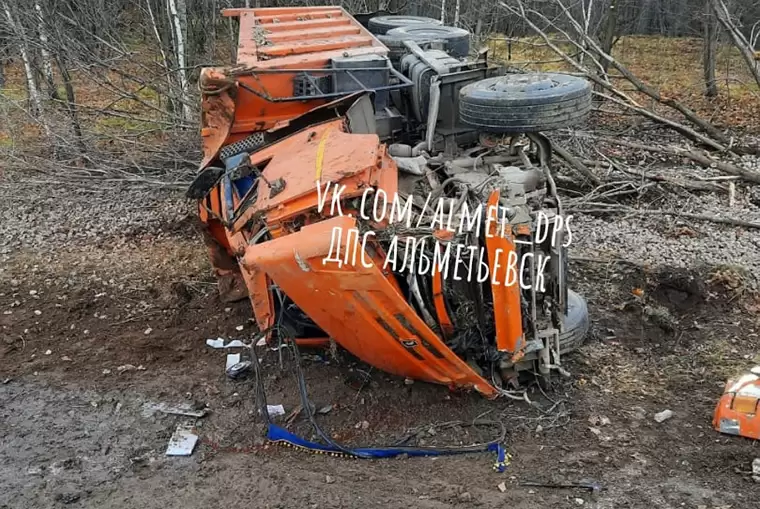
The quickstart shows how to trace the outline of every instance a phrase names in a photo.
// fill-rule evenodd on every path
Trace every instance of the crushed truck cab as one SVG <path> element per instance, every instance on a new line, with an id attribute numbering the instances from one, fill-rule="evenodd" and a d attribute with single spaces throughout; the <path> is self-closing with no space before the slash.
<path id="1" fill-rule="evenodd" d="M 227 68 L 206 68 L 201 72 L 203 162 L 187 196 L 197 199 L 206 242 L 224 300 L 250 298 L 255 320 L 270 342 L 280 340 L 284 329 L 302 345 L 320 345 L 332 340 L 366 363 L 400 376 L 474 390 L 490 398 L 507 393 L 526 372 L 544 377 L 561 368 L 561 355 L 578 347 L 589 328 L 584 299 L 568 289 L 566 262 L 571 236 L 570 217 L 565 217 L 551 172 L 552 144 L 540 133 L 582 120 L 590 108 L 591 89 L 585 80 L 558 74 L 507 74 L 482 52 L 475 58 L 461 57 L 470 44 L 459 29 L 432 24 L 437 29 L 394 32 L 392 15 L 366 28 L 340 7 L 228 9 L 240 22 L 237 63 Z"/>

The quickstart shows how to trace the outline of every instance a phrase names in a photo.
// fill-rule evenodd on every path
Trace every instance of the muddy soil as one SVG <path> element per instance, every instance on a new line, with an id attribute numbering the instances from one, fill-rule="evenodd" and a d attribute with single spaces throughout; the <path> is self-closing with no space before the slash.
<path id="1" fill-rule="evenodd" d="M 514 401 L 487 401 L 474 393 L 454 393 L 444 387 L 403 381 L 357 362 L 344 352 L 305 352 L 304 369 L 312 401 L 329 411 L 317 419 L 332 437 L 350 444 L 388 444 L 414 429 L 429 430 L 432 424 L 479 418 L 504 422 L 512 461 L 505 474 L 492 471 L 492 454 L 366 461 L 310 454 L 265 443 L 254 405 L 252 379 L 230 380 L 224 373 L 225 353 L 205 346 L 206 338 L 248 338 L 253 334 L 248 303 L 224 304 L 218 300 L 202 246 L 193 227 L 191 208 L 173 193 L 129 198 L 142 204 L 142 216 L 127 218 L 124 228 L 104 226 L 97 218 L 126 212 L 96 206 L 125 199 L 121 189 L 82 192 L 38 189 L 26 196 L 17 189 L 2 196 L 4 228 L 0 294 L 0 508 L 75 507 L 272 507 L 446 507 L 739 508 L 756 506 L 760 489 L 746 473 L 760 450 L 752 441 L 719 435 L 711 429 L 712 412 L 727 377 L 758 362 L 760 301 L 745 286 L 737 267 L 638 265 L 635 260 L 602 262 L 587 256 L 572 263 L 573 286 L 588 298 L 594 328 L 584 348 L 564 360 L 571 377 L 557 381 L 548 393 L 530 392 L 537 407 Z M 269 404 L 282 404 L 289 414 L 300 404 L 288 358 L 261 348 Z M 469 444 L 490 438 L 494 430 L 459 426 L 442 433 L 423 432 L 416 437 L 425 445 Z M 201 439 L 191 457 L 165 457 L 164 450 L 175 427 L 186 422 L 195 425 Z M 152 402 L 208 406 L 208 415 L 198 419 L 151 411 Z M 43 204 L 45 219 L 30 233 L 8 225 L 17 213 L 30 214 L 30 203 Z M 596 481 L 601 492 L 522 486 L 525 481 L 554 482 Z M 310 438 L 311 430 L 300 415 L 277 421 Z M 652 415 L 668 408 L 675 416 L 658 424 Z M 94 226 L 82 227 L 75 214 L 87 215 Z M 97 235 L 78 234 L 97 227 Z"/>

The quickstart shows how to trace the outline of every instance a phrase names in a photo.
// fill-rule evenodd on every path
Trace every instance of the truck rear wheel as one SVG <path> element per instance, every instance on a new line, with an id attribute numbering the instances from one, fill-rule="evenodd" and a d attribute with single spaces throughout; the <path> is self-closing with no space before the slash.
<path id="1" fill-rule="evenodd" d="M 591 84 L 586 80 L 578 77 L 556 73 L 531 73 L 527 74 L 513 74 L 485 79 L 466 86 L 460 92 L 460 118 L 463 123 L 482 130 L 492 132 L 517 133 L 538 132 L 568 127 L 585 119 L 591 108 Z"/>
<path id="2" fill-rule="evenodd" d="M 401 42 L 402 46 L 404 40 L 410 40 L 416 42 L 427 42 L 440 41 L 444 43 L 445 51 L 454 57 L 461 58 L 468 56 L 470 47 L 470 32 L 464 29 L 456 27 L 425 24 L 419 25 L 411 25 L 405 26 L 388 31 L 385 35 L 386 38 L 392 38 Z"/>
<path id="3" fill-rule="evenodd" d="M 372 17 L 368 22 L 369 29 L 373 34 L 380 35 L 386 34 L 390 30 L 401 27 L 421 25 L 440 25 L 441 22 L 432 18 L 416 16 L 390 15 Z"/>

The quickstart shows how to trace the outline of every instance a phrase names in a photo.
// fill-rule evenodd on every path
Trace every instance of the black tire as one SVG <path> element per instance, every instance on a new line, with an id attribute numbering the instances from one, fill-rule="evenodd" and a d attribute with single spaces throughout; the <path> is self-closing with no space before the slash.
<path id="1" fill-rule="evenodd" d="M 470 45 L 470 32 L 464 29 L 455 27 L 436 25 L 411 25 L 398 28 L 388 31 L 385 35 L 399 41 L 410 40 L 417 42 L 427 42 L 440 41 L 444 43 L 444 50 L 452 56 L 459 58 L 463 58 L 469 55 Z"/>
<path id="2" fill-rule="evenodd" d="M 390 30 L 401 27 L 424 24 L 429 25 L 440 25 L 441 22 L 432 18 L 415 16 L 389 15 L 377 16 L 369 19 L 368 23 L 368 27 L 371 32 L 376 35 L 386 34 Z"/>
<path id="3" fill-rule="evenodd" d="M 585 299 L 578 294 L 572 291 L 568 291 L 568 297 L 567 301 L 568 307 L 565 317 L 565 329 L 560 335 L 560 354 L 565 354 L 575 350 L 583 344 L 587 336 L 590 325 L 587 305 Z"/>
<path id="4" fill-rule="evenodd" d="M 556 73 L 532 73 L 528 74 L 514 74 L 486 79 L 471 84 L 461 89 L 459 109 L 461 121 L 465 124 L 482 130 L 494 132 L 538 132 L 568 127 L 584 120 L 591 109 L 592 88 L 589 82 L 582 78 Z"/>

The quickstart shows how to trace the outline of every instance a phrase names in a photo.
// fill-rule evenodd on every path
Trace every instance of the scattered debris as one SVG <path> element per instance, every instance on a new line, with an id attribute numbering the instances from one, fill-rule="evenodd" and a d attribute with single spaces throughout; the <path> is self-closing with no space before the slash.
<path id="1" fill-rule="evenodd" d="M 458 498 L 459 500 L 464 502 L 468 502 L 472 500 L 472 495 L 468 492 L 464 492 L 460 494 L 459 494 Z"/>
<path id="2" fill-rule="evenodd" d="M 583 505 L 585 503 L 584 499 L 580 498 L 575 498 L 574 500 L 577 505 Z"/>
<path id="3" fill-rule="evenodd" d="M 368 429 L 370 425 L 368 421 L 359 421 L 355 426 L 356 430 L 357 429 L 367 430 Z"/>
<path id="4" fill-rule="evenodd" d="M 503 493 L 507 491 L 506 483 L 505 482 L 501 482 L 498 486 L 498 489 Z"/>
<path id="5" fill-rule="evenodd" d="M 642 420 L 646 417 L 646 413 L 647 413 L 645 409 L 639 406 L 638 406 L 631 409 L 633 413 L 632 416 L 633 418 L 638 420 Z"/>
<path id="6" fill-rule="evenodd" d="M 257 347 L 261 347 L 266 346 L 267 342 L 265 337 L 263 337 L 259 339 L 256 344 Z"/>
<path id="7" fill-rule="evenodd" d="M 406 386 L 407 385 L 412 385 L 414 384 L 414 380 L 410 378 L 405 378 L 404 382 Z"/>
<path id="8" fill-rule="evenodd" d="M 61 361 L 67 362 L 71 361 L 71 358 L 67 356 L 62 356 L 61 359 Z"/>
<path id="9" fill-rule="evenodd" d="M 525 481 L 519 483 L 522 486 L 567 489 L 582 489 L 597 493 L 603 489 L 599 483 L 592 481 L 571 482 L 561 483 L 545 483 L 539 482 Z"/>
<path id="10" fill-rule="evenodd" d="M 143 405 L 143 411 L 142 413 L 144 417 L 149 417 L 158 412 L 174 415 L 180 415 L 199 418 L 204 417 L 208 412 L 208 408 L 197 404 L 193 405 L 189 403 L 183 403 L 174 405 L 162 402 L 158 403 L 148 402 Z"/>
<path id="11" fill-rule="evenodd" d="M 198 436 L 195 434 L 193 426 L 186 424 L 180 424 L 177 427 L 169 442 L 166 452 L 166 456 L 187 456 L 191 455 L 198 440 Z"/>
<path id="12" fill-rule="evenodd" d="M 242 341 L 238 340 L 233 340 L 226 344 L 224 338 L 220 337 L 216 339 L 206 339 L 206 345 L 216 349 L 235 348 L 241 348 L 248 347 Z"/>
<path id="13" fill-rule="evenodd" d="M 230 378 L 235 379 L 239 378 L 246 374 L 250 369 L 252 364 L 251 361 L 242 361 L 230 366 L 226 370 L 227 376 Z"/>
<path id="14" fill-rule="evenodd" d="M 236 330 L 239 331 L 243 331 L 244 329 L 244 325 L 238 325 L 237 327 L 236 325 Z"/>
<path id="15" fill-rule="evenodd" d="M 147 335 L 151 334 L 151 333 L 153 329 L 149 327 L 146 330 L 145 328 L 144 334 Z"/>
<path id="16" fill-rule="evenodd" d="M 277 405 L 267 405 L 267 412 L 269 413 L 270 417 L 273 417 L 285 415 L 285 410 L 283 405 L 279 404 Z"/>
<path id="17" fill-rule="evenodd" d="M 129 371 L 145 371 L 146 369 L 143 365 L 135 366 L 131 364 L 127 364 L 125 365 L 121 365 L 116 368 L 119 374 Z"/>
<path id="18" fill-rule="evenodd" d="M 603 426 L 611 424 L 611 420 L 608 417 L 604 416 L 593 416 L 589 417 L 588 422 L 593 426 Z"/>
<path id="19" fill-rule="evenodd" d="M 333 407 L 333 405 L 325 405 L 317 410 L 317 414 L 324 415 L 325 415 L 332 411 Z"/>
<path id="20" fill-rule="evenodd" d="M 103 369 L 102 373 L 105 375 L 111 374 L 111 370 L 106 368 L 107 369 Z"/>
<path id="21" fill-rule="evenodd" d="M 760 483 L 760 458 L 755 458 L 752 463 L 752 478 L 756 483 Z"/>
<path id="22" fill-rule="evenodd" d="M 328 475 L 326 475 L 325 482 L 328 484 L 332 484 L 336 481 L 335 480 L 332 476 Z"/>
<path id="23" fill-rule="evenodd" d="M 661 423 L 669 419 L 674 415 L 672 411 L 668 409 L 665 410 L 654 415 L 654 419 L 657 423 Z"/>
<path id="24" fill-rule="evenodd" d="M 234 354 L 227 354 L 226 362 L 225 371 L 229 371 L 232 366 L 241 362 L 241 355 L 238 353 Z"/>

